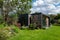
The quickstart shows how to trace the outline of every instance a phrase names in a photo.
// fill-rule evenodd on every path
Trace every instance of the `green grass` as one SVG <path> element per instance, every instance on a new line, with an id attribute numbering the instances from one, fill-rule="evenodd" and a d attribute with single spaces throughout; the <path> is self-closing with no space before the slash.
<path id="1" fill-rule="evenodd" d="M 53 26 L 45 30 L 41 29 L 37 30 L 20 30 L 18 34 L 16 36 L 12 37 L 9 39 L 7 40 L 60 40 L 60 26 Z"/>

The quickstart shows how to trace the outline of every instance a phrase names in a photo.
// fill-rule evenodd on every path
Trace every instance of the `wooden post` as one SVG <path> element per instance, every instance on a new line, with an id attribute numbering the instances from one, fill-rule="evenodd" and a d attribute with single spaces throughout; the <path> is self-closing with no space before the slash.
<path id="1" fill-rule="evenodd" d="M 31 15 L 28 15 L 28 27 L 30 24 L 30 19 Z"/>
<path id="2" fill-rule="evenodd" d="M 46 18 L 46 25 L 48 28 L 49 24 L 49 20 L 47 16 Z"/>

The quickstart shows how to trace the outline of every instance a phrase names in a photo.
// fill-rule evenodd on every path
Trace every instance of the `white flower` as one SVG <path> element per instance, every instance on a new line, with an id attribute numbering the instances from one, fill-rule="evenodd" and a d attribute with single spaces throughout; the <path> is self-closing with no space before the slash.
<path id="1" fill-rule="evenodd" d="M 26 2 L 22 3 L 24 4 L 28 3 Z"/>

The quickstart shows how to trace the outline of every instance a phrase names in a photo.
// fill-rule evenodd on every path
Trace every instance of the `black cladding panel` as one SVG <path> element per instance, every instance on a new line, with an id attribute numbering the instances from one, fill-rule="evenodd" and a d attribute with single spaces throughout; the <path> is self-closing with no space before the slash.
<path id="1" fill-rule="evenodd" d="M 28 14 L 20 14 L 18 19 L 19 21 L 19 23 L 21 23 L 22 27 L 23 25 L 28 26 Z"/>

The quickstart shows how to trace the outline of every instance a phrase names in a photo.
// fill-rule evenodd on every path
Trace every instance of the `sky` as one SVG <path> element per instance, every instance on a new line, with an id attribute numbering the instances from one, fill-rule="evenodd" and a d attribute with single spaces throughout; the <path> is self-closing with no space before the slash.
<path id="1" fill-rule="evenodd" d="M 32 7 L 30 10 L 31 10 L 31 13 L 40 12 L 47 14 L 55 14 L 60 13 L 60 0 L 33 0 Z"/>

